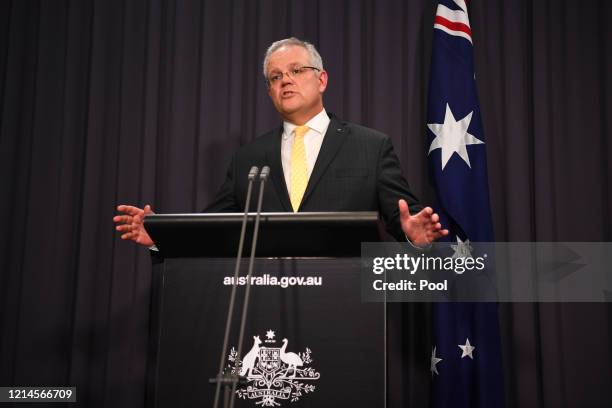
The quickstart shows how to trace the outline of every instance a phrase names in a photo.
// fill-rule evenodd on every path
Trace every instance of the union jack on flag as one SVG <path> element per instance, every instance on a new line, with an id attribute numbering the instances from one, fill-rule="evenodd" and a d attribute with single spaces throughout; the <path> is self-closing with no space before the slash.
<path id="1" fill-rule="evenodd" d="M 476 89 L 473 58 L 473 42 L 466 0 L 443 0 L 439 3 L 434 23 L 427 118 L 428 158 L 432 182 L 438 195 L 437 211 L 440 215 L 444 227 L 449 229 L 450 233 L 447 239 L 457 243 L 456 248 L 463 254 L 470 253 L 470 242 L 490 242 L 494 241 L 489 200 L 485 141 Z M 431 350 L 431 406 L 437 408 L 498 408 L 504 406 L 503 374 L 497 303 L 436 303 L 433 308 L 433 342 Z"/>

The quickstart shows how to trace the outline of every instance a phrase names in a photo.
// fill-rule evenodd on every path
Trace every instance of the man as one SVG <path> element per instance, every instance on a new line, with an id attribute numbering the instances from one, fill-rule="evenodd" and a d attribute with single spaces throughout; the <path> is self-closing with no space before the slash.
<path id="1" fill-rule="evenodd" d="M 418 246 L 426 246 L 449 232 L 441 227 L 438 215 L 429 207 L 421 208 L 402 175 L 398 160 L 394 153 L 389 137 L 377 131 L 342 121 L 326 112 L 323 106 L 323 96 L 329 79 L 319 54 L 313 45 L 295 38 L 290 38 L 272 43 L 265 55 L 263 69 L 272 103 L 284 121 L 282 127 L 273 130 L 244 146 L 235 153 L 226 179 L 214 201 L 205 211 L 216 212 L 241 212 L 246 198 L 247 175 L 251 166 L 270 166 L 271 188 L 266 189 L 263 204 L 263 211 L 301 211 L 306 212 L 329 211 L 379 211 L 390 234 L 399 240 L 408 240 Z M 143 227 L 143 217 L 153 213 L 149 204 L 142 209 L 127 205 L 120 205 L 117 210 L 123 214 L 115 216 L 116 229 L 122 233 L 121 238 L 149 247 L 155 245 Z"/>

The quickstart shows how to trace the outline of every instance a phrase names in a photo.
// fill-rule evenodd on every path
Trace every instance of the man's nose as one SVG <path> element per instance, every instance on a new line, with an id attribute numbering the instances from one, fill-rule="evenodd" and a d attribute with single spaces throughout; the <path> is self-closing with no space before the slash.
<path id="1" fill-rule="evenodd" d="M 284 74 L 283 75 L 281 82 L 281 86 L 284 86 L 288 84 L 294 84 L 294 79 L 288 72 Z"/>

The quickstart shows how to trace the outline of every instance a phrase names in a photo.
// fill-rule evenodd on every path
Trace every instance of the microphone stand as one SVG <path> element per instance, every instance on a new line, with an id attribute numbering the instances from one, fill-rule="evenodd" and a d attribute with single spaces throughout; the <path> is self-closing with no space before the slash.
<path id="1" fill-rule="evenodd" d="M 240 359 L 241 355 L 245 326 L 248 313 L 249 298 L 251 285 L 251 278 L 253 270 L 256 249 L 258 237 L 259 227 L 265 183 L 269 175 L 270 169 L 268 166 L 263 166 L 260 176 L 260 187 L 254 229 L 252 244 L 250 255 L 248 270 L 246 287 L 243 306 L 239 337 L 237 355 Z M 229 408 L 234 408 L 237 382 L 232 382 L 231 398 L 230 401 Z"/>
<path id="2" fill-rule="evenodd" d="M 231 292 L 225 328 L 223 344 L 221 353 L 218 373 L 216 377 L 209 381 L 216 384 L 214 403 L 214 408 L 218 408 L 221 386 L 222 382 L 225 390 L 224 395 L 224 406 L 227 406 L 227 401 L 229 385 L 233 383 L 232 392 L 235 392 L 236 383 L 238 379 L 237 375 L 224 374 L 224 363 L 227 350 L 232 317 L 235 303 L 235 297 L 239 274 L 240 265 L 243 249 L 248 218 L 248 213 L 253 183 L 259 171 L 259 167 L 253 166 L 250 170 L 248 176 L 248 183 L 246 200 L 239 241 L 238 252 L 236 258 L 234 273 L 234 279 Z"/>

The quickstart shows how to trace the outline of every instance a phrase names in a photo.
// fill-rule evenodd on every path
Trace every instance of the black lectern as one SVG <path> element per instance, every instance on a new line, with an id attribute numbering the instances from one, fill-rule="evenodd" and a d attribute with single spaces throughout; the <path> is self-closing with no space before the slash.
<path id="1" fill-rule="evenodd" d="M 385 305 L 381 303 L 362 303 L 360 283 L 360 242 L 380 240 L 382 231 L 377 213 L 262 213 L 256 261 L 252 281 L 250 309 L 242 355 L 237 355 L 238 313 L 234 318 L 225 368 L 247 377 L 248 383 L 238 386 L 236 407 L 292 406 L 301 407 L 384 407 L 386 391 Z M 211 407 L 215 393 L 208 380 L 217 374 L 229 295 L 233 284 L 233 268 L 242 214 L 188 214 L 184 215 L 158 215 L 145 218 L 145 225 L 160 251 L 155 255 L 151 322 L 152 332 L 148 366 L 147 407 Z M 238 282 L 238 300 L 244 291 L 247 260 L 244 260 Z M 250 248 L 249 235 L 244 248 Z M 239 301 L 236 310 L 243 306 Z"/>

